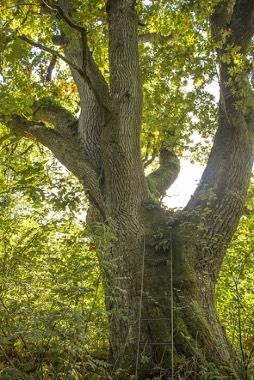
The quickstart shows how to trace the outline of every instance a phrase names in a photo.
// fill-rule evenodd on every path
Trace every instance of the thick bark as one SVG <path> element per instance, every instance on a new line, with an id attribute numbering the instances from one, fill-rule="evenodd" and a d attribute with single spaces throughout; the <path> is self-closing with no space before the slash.
<path id="1" fill-rule="evenodd" d="M 182 375 L 189 379 L 195 378 L 200 379 L 211 371 L 210 376 L 218 374 L 228 379 L 235 379 L 239 378 L 235 370 L 236 360 L 217 317 L 214 302 L 214 294 L 210 287 L 210 283 L 204 273 L 196 272 L 195 259 L 197 252 L 196 240 L 199 234 L 198 230 L 190 224 L 175 225 L 161 209 L 157 207 L 153 209 L 145 209 L 143 214 L 140 218 L 140 227 L 136 234 L 126 236 L 126 228 L 123 235 L 118 234 L 118 239 L 112 246 L 112 250 L 100 257 L 104 270 L 106 302 L 109 313 L 113 370 L 113 378 L 128 379 L 135 375 L 137 379 L 145 379 L 157 376 L 167 379 L 172 379 L 172 346 L 173 348 L 173 378 L 177 378 Z M 173 290 L 171 286 L 171 278 L 173 282 Z M 171 227 L 171 234 L 167 233 Z"/>
<path id="2" fill-rule="evenodd" d="M 108 0 L 106 5 L 109 25 L 109 52 L 110 74 L 110 88 L 113 105 L 111 116 L 103 131 L 102 139 L 104 168 L 105 172 L 105 184 L 106 206 L 111 216 L 118 215 L 123 221 L 125 228 L 132 228 L 136 229 L 137 212 L 142 202 L 146 197 L 145 179 L 140 154 L 140 141 L 142 106 L 142 89 L 141 85 L 139 64 L 137 32 L 138 26 L 138 19 L 133 0 Z M 119 219 L 120 225 L 121 230 L 121 223 Z"/>
<path id="3" fill-rule="evenodd" d="M 227 245 L 231 239 L 241 217 L 252 168 L 254 155 L 254 94 L 248 79 L 247 64 L 245 54 L 254 31 L 253 25 L 254 5 L 253 1 L 237 1 L 234 7 L 229 7 L 226 1 L 219 4 L 224 12 L 215 14 L 212 20 L 212 28 L 215 41 L 226 28 L 230 28 L 231 32 L 222 46 L 217 52 L 220 66 L 220 99 L 218 115 L 218 129 L 216 133 L 212 150 L 206 168 L 196 191 L 185 210 L 189 215 L 190 220 L 200 226 L 200 236 L 198 254 L 196 258 L 198 270 L 208 272 L 214 283 L 216 281 Z M 237 65 L 234 60 L 234 48 L 242 53 L 242 65 Z M 224 63 L 224 54 L 228 53 L 229 46 L 232 51 L 232 57 L 228 63 Z M 248 31 L 238 28 L 240 21 L 249 25 Z M 222 5 L 226 5 L 225 10 Z"/>

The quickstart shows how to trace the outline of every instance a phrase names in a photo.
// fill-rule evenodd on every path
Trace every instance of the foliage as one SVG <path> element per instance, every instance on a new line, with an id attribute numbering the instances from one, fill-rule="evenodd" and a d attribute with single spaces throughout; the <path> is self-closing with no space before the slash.
<path id="1" fill-rule="evenodd" d="M 220 317 L 226 329 L 228 335 L 234 346 L 238 352 L 242 362 L 243 377 L 246 378 L 246 372 L 252 378 L 254 371 L 254 301 L 253 294 L 254 272 L 254 238 L 253 234 L 254 228 L 254 182 L 252 181 L 249 191 L 246 207 L 245 214 L 242 218 L 239 226 L 232 241 L 225 257 L 219 282 L 217 286 L 217 304 Z"/>
<path id="2" fill-rule="evenodd" d="M 212 136 L 216 127 L 216 104 L 213 96 L 210 92 L 208 86 L 216 77 L 213 53 L 208 35 L 207 15 L 214 1 L 210 1 L 210 7 L 205 6 L 203 10 L 198 6 L 185 1 L 168 2 L 164 1 L 144 1 L 139 3 L 140 26 L 139 31 L 141 37 L 148 34 L 157 33 L 162 37 L 160 41 L 148 41 L 139 45 L 144 92 L 144 107 L 142 141 L 144 162 L 156 155 L 162 146 L 171 146 L 180 155 L 192 146 L 194 130 L 205 139 Z M 66 64 L 58 59 L 51 81 L 47 81 L 47 74 L 52 55 L 22 41 L 17 37 L 24 35 L 62 53 L 62 48 L 57 48 L 52 41 L 52 30 L 55 37 L 59 35 L 59 26 L 49 15 L 45 14 L 37 2 L 31 4 L 21 3 L 15 0 L 7 0 L 2 7 L 1 20 L 3 37 L 0 45 L 1 67 L 0 112 L 6 114 L 21 113 L 31 115 L 33 100 L 48 97 L 63 104 L 73 112 L 77 112 L 79 108 L 77 90 Z M 104 1 L 81 1 L 75 0 L 75 10 L 73 17 L 75 21 L 87 27 L 89 44 L 97 64 L 107 80 L 109 80 L 109 74 L 107 44 L 107 27 Z M 203 150 L 195 155 L 200 159 L 204 159 L 204 145 Z"/>
<path id="3" fill-rule="evenodd" d="M 102 360 L 107 354 L 107 325 L 103 302 L 103 290 L 101 285 L 96 254 L 89 240 L 80 209 L 84 212 L 85 204 L 80 188 L 76 181 L 55 162 L 48 152 L 42 151 L 38 154 L 38 147 L 31 147 L 26 142 L 10 145 L 1 151 L 2 161 L 1 168 L 0 197 L 1 206 L 0 211 L 0 339 L 0 379 L 48 379 L 52 378 L 71 379 L 92 378 L 94 372 L 107 371 L 107 363 L 100 359 L 93 357 L 93 353 L 101 354 Z"/>

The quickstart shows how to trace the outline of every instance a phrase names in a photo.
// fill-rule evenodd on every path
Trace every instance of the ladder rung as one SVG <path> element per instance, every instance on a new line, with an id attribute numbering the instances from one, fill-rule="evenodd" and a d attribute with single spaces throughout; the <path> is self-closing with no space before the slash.
<path id="1" fill-rule="evenodd" d="M 148 277 L 157 277 L 159 279 L 165 277 L 170 278 L 170 274 L 161 276 L 159 275 L 157 274 L 159 273 L 150 274 L 146 272 L 146 273 L 143 274 L 146 275 L 146 274 L 150 276 Z M 132 272 L 130 275 L 142 274 L 142 271 L 135 271 L 137 272 Z M 147 271 L 149 272 L 149 268 Z"/>
<path id="2" fill-rule="evenodd" d="M 160 297 L 156 296 L 152 296 L 148 294 L 147 296 L 145 293 L 145 292 L 144 290 L 143 297 L 144 298 L 150 298 L 155 300 L 156 299 L 163 299 L 171 296 L 169 295 L 171 294 L 167 294 L 163 296 L 158 296 Z M 137 297 L 140 297 L 140 295 L 137 295 Z"/>
<path id="3" fill-rule="evenodd" d="M 155 274 L 153 275 L 149 275 L 149 273 L 147 273 L 144 275 L 144 279 L 145 281 L 148 277 L 150 278 L 154 278 L 154 277 L 158 278 L 158 280 L 165 278 L 167 278 L 170 282 L 170 276 L 167 275 L 159 276 Z M 128 277 L 131 278 L 131 276 Z"/>
<path id="4" fill-rule="evenodd" d="M 151 262 L 155 264 L 157 263 L 159 263 L 157 264 L 166 263 L 170 261 L 170 259 L 165 257 L 165 258 L 156 259 L 150 258 L 145 259 L 145 262 Z"/>
<path id="5" fill-rule="evenodd" d="M 158 298 L 158 300 L 167 298 L 171 297 L 170 294 L 163 296 L 158 297 L 156 296 L 147 295 L 143 293 L 142 297 L 144 301 L 145 300 L 156 301 Z M 136 296 L 132 296 L 135 297 L 140 298 L 142 296 L 140 295 L 134 295 Z M 107 296 L 106 294 L 105 298 L 110 298 L 113 296 Z M 120 296 L 116 297 L 115 295 L 115 298 L 123 298 Z"/>
<path id="6" fill-rule="evenodd" d="M 142 321 L 149 321 L 164 320 L 171 320 L 171 318 L 165 318 L 167 317 L 163 318 L 141 318 Z"/>
<path id="7" fill-rule="evenodd" d="M 151 342 L 141 342 L 138 344 L 147 345 L 170 345 L 173 343 L 171 342 L 157 342 L 159 343 Z"/>

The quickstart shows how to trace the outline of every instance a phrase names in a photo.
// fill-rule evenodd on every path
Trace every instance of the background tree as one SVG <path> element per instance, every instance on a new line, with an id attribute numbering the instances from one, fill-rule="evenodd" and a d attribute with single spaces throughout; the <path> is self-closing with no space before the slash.
<path id="1" fill-rule="evenodd" d="M 25 4 L 10 1 L 5 6 L 2 18 L 2 62 L 1 97 L 2 121 L 17 138 L 25 137 L 38 141 L 51 150 L 58 160 L 78 178 L 83 186 L 90 202 L 88 220 L 91 230 L 99 223 L 112 232 L 111 248 L 98 253 L 105 291 L 106 307 L 109 314 L 110 338 L 114 376 L 144 378 L 157 374 L 168 376 L 193 370 L 204 377 L 209 370 L 213 376 L 239 377 L 233 353 L 218 319 L 215 308 L 215 286 L 225 251 L 241 217 L 253 162 L 253 94 L 251 82 L 251 41 L 254 31 L 254 3 L 250 0 L 197 2 L 175 1 L 136 2 L 132 0 L 110 0 L 98 3 L 59 0 L 59 2 L 47 1 Z M 220 89 L 217 126 L 212 149 L 199 186 L 185 209 L 176 215 L 168 215 L 158 202 L 176 178 L 179 170 L 179 157 L 187 146 L 192 132 L 197 129 L 203 136 L 210 136 L 215 127 L 214 107 L 205 86 L 215 75 L 217 67 Z M 144 166 L 150 166 L 150 174 L 145 177 Z M 172 297 L 172 280 L 174 285 L 174 301 Z M 174 324 L 172 324 L 172 307 L 174 312 Z"/>

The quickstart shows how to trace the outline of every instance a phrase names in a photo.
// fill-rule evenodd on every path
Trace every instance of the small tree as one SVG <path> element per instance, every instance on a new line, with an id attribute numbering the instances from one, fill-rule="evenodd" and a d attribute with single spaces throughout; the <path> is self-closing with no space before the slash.
<path id="1" fill-rule="evenodd" d="M 109 248 L 98 253 L 104 283 L 106 306 L 109 315 L 110 345 L 115 376 L 121 378 L 133 376 L 140 379 L 158 375 L 171 377 L 176 371 L 192 378 L 194 372 L 199 373 L 200 378 L 215 377 L 239 378 L 236 359 L 218 319 L 215 308 L 215 286 L 225 252 L 241 216 L 253 162 L 254 108 L 250 63 L 251 41 L 254 31 L 254 2 L 250 0 L 231 0 L 200 2 L 112 0 L 92 2 L 42 0 L 32 5 L 9 1 L 3 14 L 2 28 L 5 34 L 2 40 L 4 65 L 2 71 L 2 120 L 16 137 L 28 137 L 45 145 L 82 183 L 90 203 L 90 208 L 87 219 L 91 227 L 97 223 L 109 229 L 114 237 Z M 198 115 L 201 121 L 209 123 L 210 105 L 203 100 L 205 81 L 212 77 L 217 66 L 220 89 L 217 126 L 212 149 L 200 183 L 185 209 L 174 216 L 165 212 L 159 201 L 178 176 L 180 155 L 191 133 L 192 115 Z M 192 77 L 195 89 L 186 97 L 184 89 Z M 76 101 L 81 106 L 78 119 L 71 111 Z M 153 163 L 149 175 L 145 177 L 143 157 L 146 165 Z M 56 82 L 50 83 L 57 60 L 58 69 Z M 63 62 L 69 67 L 72 78 L 67 75 Z M 78 95 L 73 89 L 72 79 L 78 88 Z M 51 55 L 50 64 L 42 51 Z M 142 110 L 145 128 L 142 133 Z M 203 134 L 210 132 L 211 122 Z M 143 108 L 143 91 L 146 95 Z"/>

